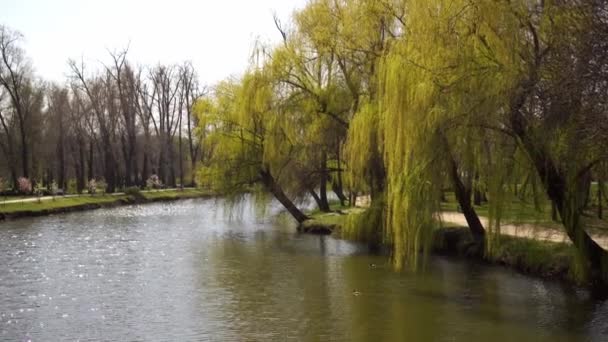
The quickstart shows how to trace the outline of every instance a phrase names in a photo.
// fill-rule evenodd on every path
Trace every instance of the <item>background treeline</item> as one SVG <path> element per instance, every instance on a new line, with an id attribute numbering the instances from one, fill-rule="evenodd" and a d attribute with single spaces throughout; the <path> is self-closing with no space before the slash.
<path id="1" fill-rule="evenodd" d="M 608 5 L 606 0 L 514 1 L 490 0 L 313 0 L 287 23 L 274 19 L 284 41 L 276 47 L 261 47 L 255 54 L 249 71 L 240 79 L 221 82 L 212 98 L 201 101 L 195 107 L 206 136 L 204 147 L 212 152 L 210 161 L 200 170 L 199 181 L 225 191 L 241 191 L 255 183 L 274 195 L 300 223 L 309 218 L 297 207 L 297 199 L 312 195 L 321 211 L 330 211 L 326 193 L 331 189 L 344 204 L 358 193 L 371 194 L 372 208 L 351 223 L 393 247 L 396 266 L 419 265 L 419 250 L 429 246 L 447 192 L 453 192 L 475 239 L 490 254 L 498 242 L 502 215 L 516 196 L 522 201 L 533 201 L 539 211 L 548 202 L 576 249 L 580 279 L 608 280 L 608 254 L 588 234 L 588 212 L 592 188 L 596 193 L 597 216 L 601 216 L 607 163 L 608 67 Z M 482 201 L 489 206 L 489 225 L 484 226 L 475 209 Z"/>
<path id="2" fill-rule="evenodd" d="M 175 65 L 158 65 L 151 67 L 136 67 L 128 61 L 127 50 L 110 52 L 106 64 L 87 66 L 96 72 L 90 72 L 84 62 L 69 61 L 70 74 L 64 85 L 45 81 L 35 75 L 33 68 L 21 46 L 22 38 L 19 33 L 0 25 L 0 175 L 12 189 L 18 189 L 17 179 L 24 177 L 35 183 L 47 185 L 54 181 L 59 188 L 81 193 L 91 179 L 106 180 L 108 193 L 130 186 L 144 186 L 151 175 L 156 174 L 162 183 L 171 187 L 194 184 L 193 173 L 196 164 L 204 157 L 195 131 L 196 119 L 192 112 L 193 103 L 203 95 L 204 89 L 200 86 L 196 72 L 190 63 Z"/>

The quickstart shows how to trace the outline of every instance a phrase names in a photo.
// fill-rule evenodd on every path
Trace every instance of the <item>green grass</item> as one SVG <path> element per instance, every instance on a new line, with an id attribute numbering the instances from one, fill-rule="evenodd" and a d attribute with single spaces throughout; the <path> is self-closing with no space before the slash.
<path id="1" fill-rule="evenodd" d="M 128 197 L 123 195 L 121 196 L 97 195 L 95 196 L 85 196 L 65 198 L 58 197 L 54 200 L 46 200 L 39 203 L 38 201 L 20 203 L 0 204 L 0 213 L 9 214 L 20 212 L 37 212 L 62 208 L 66 208 L 89 204 L 104 204 L 116 202 Z"/>
<path id="2" fill-rule="evenodd" d="M 129 199 L 127 195 L 85 195 L 81 196 L 64 198 L 66 197 L 57 196 L 53 201 L 48 199 L 40 202 L 36 201 L 18 203 L 0 204 L 0 214 L 13 214 L 21 212 L 39 212 L 58 209 L 75 207 L 90 204 L 107 204 Z M 147 200 L 170 200 L 174 199 L 200 197 L 211 195 L 210 191 L 193 189 L 185 189 L 182 191 L 177 190 L 161 191 L 142 192 L 143 197 Z"/>
<path id="3" fill-rule="evenodd" d="M 301 226 L 305 230 L 312 227 L 325 227 L 332 230 L 340 229 L 345 226 L 348 218 L 350 216 L 363 211 L 363 209 L 346 206 L 342 206 L 338 201 L 330 201 L 330 213 L 323 212 L 318 209 L 313 210 L 306 213 L 310 218 L 310 219 L 304 222 Z"/>
<path id="4" fill-rule="evenodd" d="M 184 189 L 185 190 L 154 191 L 150 191 L 142 192 L 142 194 L 145 198 L 149 200 L 156 199 L 173 199 L 186 198 L 197 197 L 210 196 L 214 194 L 209 190 L 195 189 Z"/>
<path id="5" fill-rule="evenodd" d="M 575 276 L 571 269 L 574 264 L 574 250 L 571 245 L 563 243 L 557 243 L 524 238 L 506 236 L 502 236 L 496 251 L 489 257 L 492 261 L 512 266 L 529 273 L 539 274 L 545 276 L 552 276 L 561 274 L 570 277 L 574 280 Z"/>
<path id="6" fill-rule="evenodd" d="M 304 225 L 322 225 L 326 226 L 341 225 L 343 224 L 348 216 L 349 211 L 343 211 L 342 214 L 335 212 L 330 213 L 326 213 L 318 212 L 314 214 L 307 214 L 312 219 L 305 221 Z"/>
<path id="7" fill-rule="evenodd" d="M 558 222 L 554 222 L 551 217 L 551 205 L 545 201 L 540 204 L 540 211 L 536 209 L 532 201 L 525 201 L 513 196 L 506 201 L 501 217 L 501 222 L 505 223 L 518 224 L 528 223 L 541 225 L 550 228 L 558 228 L 562 225 Z M 453 193 L 446 193 L 447 202 L 440 203 L 442 211 L 457 211 L 458 205 Z M 488 204 L 484 202 L 482 205 L 474 207 L 478 215 L 484 217 L 489 217 L 489 209 Z"/>
<path id="8" fill-rule="evenodd" d="M 535 207 L 531 198 L 523 201 L 519 198 L 511 195 L 503 209 L 501 220 L 502 224 L 531 224 L 540 226 L 546 228 L 562 230 L 564 225 L 559 221 L 553 221 L 551 217 L 551 205 L 549 201 L 545 200 L 540 203 L 538 211 Z M 594 202 L 592 197 L 591 203 L 591 207 L 585 211 L 583 218 L 587 228 L 594 232 L 600 233 L 608 231 L 608 205 L 605 204 L 604 219 L 597 218 L 597 207 L 594 207 Z M 458 206 L 453 193 L 446 193 L 446 197 L 447 201 L 441 204 L 442 211 L 457 211 Z M 479 206 L 473 206 L 480 217 L 489 217 L 489 210 L 487 202 Z"/>
<path id="9" fill-rule="evenodd" d="M 332 212 L 336 212 L 348 209 L 352 207 L 347 206 L 342 206 L 339 201 L 329 201 L 330 209 Z M 329 214 L 323 212 L 317 208 L 314 209 L 306 212 L 307 215 L 312 216 L 316 216 L 325 214 Z"/>

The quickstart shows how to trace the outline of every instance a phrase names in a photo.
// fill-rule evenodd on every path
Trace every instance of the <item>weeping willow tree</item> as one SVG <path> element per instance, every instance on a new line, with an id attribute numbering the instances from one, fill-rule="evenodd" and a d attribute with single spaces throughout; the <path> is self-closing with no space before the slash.
<path id="1" fill-rule="evenodd" d="M 394 41 L 381 63 L 381 74 L 379 112 L 387 176 L 387 190 L 386 233 L 394 248 L 395 266 L 417 268 L 420 264 L 421 251 L 428 251 L 433 231 L 439 221 L 440 205 L 442 189 L 447 180 L 453 190 L 473 235 L 479 242 L 492 242 L 496 239 L 486 239 L 486 234 L 493 238 L 498 235 L 500 228 L 501 206 L 506 175 L 515 147 L 507 143 L 503 129 L 497 122 L 497 117 L 506 103 L 503 91 L 513 83 L 512 71 L 495 58 L 496 54 L 511 59 L 514 53 L 500 45 L 490 47 L 491 41 L 499 39 L 499 33 L 483 21 L 487 15 L 501 16 L 501 12 L 493 13 L 489 2 L 451 1 L 408 1 L 407 6 L 407 23 L 404 37 Z M 489 226 L 483 227 L 471 202 L 472 190 L 482 182 L 491 204 Z M 503 30 L 508 30 L 512 20 L 503 22 Z M 493 243 L 486 243 L 487 251 L 491 251 Z"/>
<path id="2" fill-rule="evenodd" d="M 334 42 L 330 37 L 336 24 L 327 15 L 322 2 L 313 2 L 294 15 L 294 28 L 282 27 L 277 21 L 277 25 L 283 36 L 283 44 L 273 51 L 269 65 L 277 82 L 277 87 L 283 95 L 285 105 L 288 110 L 287 115 L 305 129 L 299 136 L 298 144 L 303 152 L 299 159 L 303 171 L 300 175 L 307 191 L 315 200 L 320 210 L 330 211 L 327 193 L 327 186 L 333 174 L 337 174 L 338 181 L 333 181 L 333 190 L 341 201 L 346 201 L 342 190 L 340 146 L 348 126 L 348 115 L 347 110 L 350 99 L 342 83 L 336 76 L 337 67 L 335 61 Z"/>
<path id="3" fill-rule="evenodd" d="M 251 190 L 256 184 L 261 184 L 264 190 L 272 194 L 299 223 L 309 219 L 294 203 L 286 188 L 292 178 L 284 175 L 291 175 L 292 156 L 295 146 L 291 143 L 289 126 L 285 125 L 280 114 L 281 108 L 278 104 L 277 96 L 274 91 L 273 83 L 263 69 L 256 69 L 246 74 L 239 82 L 231 81 L 221 83 L 216 89 L 214 101 L 201 101 L 194 107 L 200 121 L 200 127 L 206 130 L 204 142 L 212 152 L 209 164 L 198 172 L 198 180 L 201 184 L 209 186 L 222 193 L 229 194 L 240 193 Z"/>
<path id="4" fill-rule="evenodd" d="M 353 118 L 364 116 L 356 114 L 362 108 L 361 104 L 373 102 L 377 92 L 377 62 L 382 54 L 388 40 L 399 35 L 401 31 L 399 21 L 404 16 L 402 6 L 398 6 L 399 1 L 355 0 L 336 1 L 328 0 L 314 0 L 294 16 L 295 28 L 291 31 L 282 31 L 285 37 L 284 46 L 278 50 L 274 61 L 281 80 L 292 88 L 292 94 L 307 98 L 314 106 L 310 116 L 324 117 L 324 128 L 319 136 L 324 138 L 329 158 L 329 168 L 332 172 L 334 190 L 344 204 L 345 198 L 342 190 L 344 182 L 348 184 L 352 194 L 358 190 L 367 192 L 371 189 L 372 197 L 382 193 L 385 181 L 384 167 L 379 149 L 368 149 L 362 153 L 372 152 L 373 156 L 364 160 L 373 162 L 351 166 L 351 157 L 359 158 L 351 146 L 344 146 L 347 135 L 353 131 L 351 125 Z M 351 177 L 345 182 L 342 176 L 343 169 L 348 169 L 350 174 L 365 174 L 365 178 Z"/>
<path id="5" fill-rule="evenodd" d="M 480 1 L 409 1 L 407 7 L 408 18 L 405 37 L 394 42 L 382 63 L 380 112 L 388 183 L 386 231 L 395 248 L 395 262 L 399 267 L 406 263 L 416 267 L 419 260 L 419 250 L 427 246 L 432 228 L 437 220 L 439 188 L 447 172 L 458 197 L 458 188 L 467 183 L 472 174 L 483 178 L 490 205 L 489 231 L 494 238 L 500 230 L 501 209 L 505 206 L 507 182 L 513 181 L 515 155 L 523 154 L 526 163 L 535 171 L 547 195 L 559 213 L 567 234 L 573 242 L 579 256 L 579 276 L 583 279 L 601 280 L 606 274 L 606 253 L 585 231 L 582 217 L 584 186 L 592 168 L 607 156 L 594 148 L 592 141 L 600 135 L 592 123 L 599 121 L 605 110 L 597 99 L 598 83 L 588 84 L 604 64 L 591 52 L 598 48 L 597 31 L 604 27 L 596 17 L 600 11 L 592 5 L 575 2 L 532 2 L 523 0 L 512 2 Z M 463 210 L 471 195 L 465 190 L 463 198 L 458 198 Z M 464 212 L 473 234 L 475 224 Z M 490 253 L 494 243 L 487 243 Z"/>
<path id="6" fill-rule="evenodd" d="M 521 57 L 515 62 L 519 69 L 518 80 L 507 95 L 510 100 L 508 108 L 504 113 L 504 119 L 542 181 L 544 189 L 560 217 L 567 235 L 573 243 L 577 253 L 578 278 L 598 284 L 608 281 L 608 253 L 594 241 L 586 230 L 586 223 L 582 214 L 585 206 L 592 169 L 607 159 L 604 149 L 598 150 L 598 141 L 604 141 L 605 135 L 601 124 L 605 119 L 606 107 L 601 99 L 606 90 L 606 68 L 608 61 L 606 54 L 606 2 L 595 2 L 564 1 L 540 3 L 532 9 L 524 3 L 506 9 L 526 25 L 520 26 L 518 39 L 512 42 L 511 48 Z"/>

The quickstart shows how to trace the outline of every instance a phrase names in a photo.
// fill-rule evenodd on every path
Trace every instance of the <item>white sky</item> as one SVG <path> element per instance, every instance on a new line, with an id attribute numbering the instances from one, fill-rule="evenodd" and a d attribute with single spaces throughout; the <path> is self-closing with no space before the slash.
<path id="1" fill-rule="evenodd" d="M 153 65 L 157 63 L 179 63 L 186 60 L 192 61 L 203 84 L 211 85 L 231 75 L 239 75 L 247 66 L 252 48 L 256 39 L 269 43 L 277 43 L 281 38 L 274 25 L 273 12 L 286 22 L 294 9 L 302 7 L 307 0 L 91 0 L 0 0 L 0 23 L 20 32 L 25 36 L 24 47 L 38 75 L 45 79 L 63 83 L 69 70 L 67 64 L 68 57 L 78 60 L 83 57 L 89 71 L 101 62 L 110 63 L 108 50 L 119 50 L 129 45 L 129 59 L 133 64 Z"/>

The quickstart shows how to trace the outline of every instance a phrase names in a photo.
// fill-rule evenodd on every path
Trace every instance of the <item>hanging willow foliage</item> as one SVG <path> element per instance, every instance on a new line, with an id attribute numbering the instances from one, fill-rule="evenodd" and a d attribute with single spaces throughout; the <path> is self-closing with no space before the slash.
<path id="1" fill-rule="evenodd" d="M 419 250 L 428 250 L 433 228 L 439 220 L 441 190 L 450 166 L 446 161 L 457 161 L 459 177 L 470 180 L 476 172 L 482 178 L 491 204 L 486 250 L 491 253 L 500 230 L 501 208 L 504 202 L 503 192 L 508 168 L 514 148 L 503 147 L 504 137 L 499 133 L 485 132 L 486 127 L 493 125 L 493 120 L 506 103 L 504 93 L 513 83 L 513 72 L 508 63 L 514 57 L 512 52 L 505 48 L 504 35 L 509 35 L 510 25 L 515 25 L 515 17 L 505 18 L 500 7 L 486 0 L 473 4 L 469 1 L 414 1 L 407 4 L 408 18 L 405 37 L 394 43 L 381 63 L 380 115 L 388 182 L 386 231 L 395 246 L 395 263 L 398 268 L 406 264 L 413 268 L 419 267 Z M 503 20 L 498 27 L 494 26 L 496 16 Z"/>

